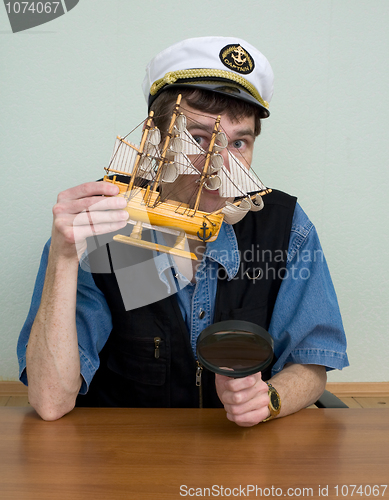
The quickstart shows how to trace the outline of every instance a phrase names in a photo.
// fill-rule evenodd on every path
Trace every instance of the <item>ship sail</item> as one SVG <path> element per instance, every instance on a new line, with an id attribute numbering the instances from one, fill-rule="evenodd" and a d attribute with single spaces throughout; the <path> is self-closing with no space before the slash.
<path id="1" fill-rule="evenodd" d="M 167 157 L 173 160 L 165 164 L 163 168 L 162 180 L 165 182 L 173 182 L 179 174 L 196 175 L 200 173 L 198 169 L 194 167 L 187 155 L 206 152 L 199 147 L 194 139 L 190 140 L 189 132 L 184 141 L 179 137 L 174 138 L 170 143 L 167 153 Z M 105 171 L 112 173 L 131 176 L 137 158 L 140 154 L 138 146 L 118 136 L 115 142 L 113 152 L 109 164 Z M 147 141 L 140 159 L 138 176 L 147 180 L 154 180 L 157 168 L 157 164 L 160 158 L 161 153 L 159 148 L 160 138 L 160 133 L 157 128 L 158 136 L 153 134 L 153 138 L 159 136 L 159 142 L 155 144 L 153 141 Z M 175 176 L 172 175 L 175 171 Z"/>
<path id="2" fill-rule="evenodd" d="M 260 192 L 267 189 L 264 185 L 249 168 L 228 150 L 228 169 L 223 163 L 223 157 L 218 151 L 212 155 L 210 169 L 210 179 L 205 183 L 205 187 L 212 190 L 219 189 L 219 195 L 224 198 L 237 198 L 246 196 L 250 193 Z M 197 143 L 190 133 L 184 130 L 170 147 L 172 161 L 164 165 L 162 177 L 163 182 L 174 182 L 179 175 L 200 175 L 200 170 L 194 166 L 189 158 L 190 155 L 198 155 L 206 153 Z M 136 159 L 139 154 L 139 147 L 118 136 L 115 142 L 114 149 L 107 171 L 124 175 L 131 175 Z M 146 153 L 142 154 L 138 176 L 147 180 L 154 180 L 155 162 L 159 157 L 160 153 L 158 147 L 159 143 L 152 141 L 147 141 L 145 148 Z M 160 131 L 155 128 L 152 138 L 158 137 L 160 142 Z"/>
<path id="3" fill-rule="evenodd" d="M 131 175 L 136 159 L 139 153 L 138 147 L 133 144 L 126 141 L 119 136 L 115 140 L 114 150 L 107 169 L 106 168 L 107 172 L 117 173 L 125 175 Z"/>

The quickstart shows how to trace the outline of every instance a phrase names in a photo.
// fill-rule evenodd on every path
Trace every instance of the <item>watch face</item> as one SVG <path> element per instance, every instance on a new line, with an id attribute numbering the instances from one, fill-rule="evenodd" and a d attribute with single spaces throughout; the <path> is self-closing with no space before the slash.
<path id="1" fill-rule="evenodd" d="M 279 404 L 279 400 L 277 394 L 273 392 L 271 392 L 270 396 L 270 400 L 272 407 L 276 410 L 278 410 L 280 405 Z"/>

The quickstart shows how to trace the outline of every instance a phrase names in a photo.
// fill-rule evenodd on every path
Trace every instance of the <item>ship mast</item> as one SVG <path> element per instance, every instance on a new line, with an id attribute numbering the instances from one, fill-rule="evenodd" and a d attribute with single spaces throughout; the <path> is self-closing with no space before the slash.
<path id="1" fill-rule="evenodd" d="M 193 216 L 198 209 L 203 188 L 206 181 L 209 176 L 208 172 L 211 158 L 214 153 L 213 149 L 214 149 L 216 139 L 217 135 L 220 131 L 220 124 L 221 116 L 219 115 L 216 120 L 215 123 L 210 142 L 208 150 L 205 161 L 204 167 L 200 177 L 199 184 L 200 184 L 196 199 L 194 206 L 194 211 Z"/>
<path id="2" fill-rule="evenodd" d="M 139 167 L 139 163 L 142 156 L 147 137 L 151 127 L 152 119 L 153 121 L 154 112 L 150 111 L 149 115 L 146 122 L 142 136 L 141 142 L 138 151 L 138 155 L 135 162 L 132 173 L 130 182 L 127 188 L 127 193 L 133 189 L 134 183 L 137 173 Z"/>
<path id="3" fill-rule="evenodd" d="M 158 165 L 157 172 L 156 176 L 153 183 L 151 191 L 155 193 L 158 189 L 162 174 L 162 168 L 166 161 L 166 157 L 170 142 L 173 136 L 173 132 L 176 119 L 179 114 L 179 110 L 180 104 L 182 97 L 179 93 L 176 103 L 174 107 L 172 116 L 165 140 L 164 144 Z M 157 203 L 157 199 L 154 205 Z"/>

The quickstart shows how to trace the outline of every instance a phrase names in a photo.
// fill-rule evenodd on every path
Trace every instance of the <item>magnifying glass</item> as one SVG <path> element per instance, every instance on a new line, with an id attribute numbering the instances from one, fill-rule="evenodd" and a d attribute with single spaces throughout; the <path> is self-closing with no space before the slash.
<path id="1" fill-rule="evenodd" d="M 241 378 L 264 370 L 271 364 L 273 357 L 273 349 L 274 345 L 273 340 L 269 333 L 263 328 L 253 323 L 244 321 L 234 320 L 229 320 L 213 324 L 203 330 L 198 338 L 197 345 L 197 353 L 198 361 L 205 367 L 215 373 L 235 378 Z"/>

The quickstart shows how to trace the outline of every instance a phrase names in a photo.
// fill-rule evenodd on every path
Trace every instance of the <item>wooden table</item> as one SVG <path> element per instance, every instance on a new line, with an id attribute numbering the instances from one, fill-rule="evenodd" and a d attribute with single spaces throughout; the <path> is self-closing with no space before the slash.
<path id="1" fill-rule="evenodd" d="M 389 488 L 380 485 L 389 484 L 389 410 L 373 409 L 307 409 L 285 418 L 267 422 L 252 428 L 240 428 L 226 419 L 224 410 L 170 409 L 77 409 L 56 422 L 43 422 L 31 408 L 1 407 L 0 412 L 0 499 L 5 500 L 27 500 L 128 499 L 225 498 L 258 498 L 262 497 L 275 498 L 279 496 L 345 498 L 389 498 Z"/>

